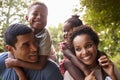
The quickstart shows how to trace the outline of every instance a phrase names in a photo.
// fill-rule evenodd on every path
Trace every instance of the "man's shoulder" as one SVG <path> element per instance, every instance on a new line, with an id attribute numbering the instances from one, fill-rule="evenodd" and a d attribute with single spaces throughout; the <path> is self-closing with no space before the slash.
<path id="1" fill-rule="evenodd" d="M 46 79 L 46 80 L 50 79 L 48 80 L 63 80 L 62 74 L 61 73 L 59 69 L 59 66 L 57 65 L 58 64 L 50 60 L 49 59 L 45 68 L 44 68 L 42 72 L 43 72 L 44 76 Z M 46 75 L 47 73 L 47 77 Z"/>
<path id="2" fill-rule="evenodd" d="M 59 70 L 59 66 L 57 65 L 58 64 L 50 60 L 48 60 L 48 61 L 45 68 L 42 70 L 46 72 L 47 71 L 48 73 L 48 70 L 51 74 L 52 73 L 55 71 L 57 72 Z"/>
<path id="3" fill-rule="evenodd" d="M 0 53 L 0 58 L 3 57 L 7 57 L 9 52 L 4 52 Z"/>
<path id="4" fill-rule="evenodd" d="M 59 68 L 58 64 L 52 60 L 50 59 L 49 58 L 47 65 L 48 66 L 50 67 Z"/>

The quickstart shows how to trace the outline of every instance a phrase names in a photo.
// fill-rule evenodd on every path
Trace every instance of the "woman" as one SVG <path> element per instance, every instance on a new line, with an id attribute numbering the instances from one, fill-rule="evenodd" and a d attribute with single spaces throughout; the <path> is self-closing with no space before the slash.
<path id="1" fill-rule="evenodd" d="M 87 65 L 88 68 L 92 71 L 90 75 L 85 77 L 85 80 L 104 80 L 108 77 L 112 79 L 113 80 L 120 80 L 120 76 L 119 78 L 120 73 L 117 72 L 117 69 L 116 69 L 114 64 L 109 60 L 107 56 L 102 54 L 102 53 L 99 52 L 98 47 L 99 42 L 99 38 L 96 32 L 89 27 L 84 25 L 80 27 L 80 28 L 73 32 L 73 33 L 70 39 L 70 45 L 71 43 L 70 47 L 72 51 L 77 58 L 78 59 L 83 62 L 83 63 Z M 73 80 L 75 79 L 72 79 L 71 75 L 68 74 L 70 73 L 66 71 L 64 76 L 64 80 L 67 80 L 68 80 L 68 75 L 69 77 L 69 80 Z M 66 78 L 67 76 L 67 79 Z"/>

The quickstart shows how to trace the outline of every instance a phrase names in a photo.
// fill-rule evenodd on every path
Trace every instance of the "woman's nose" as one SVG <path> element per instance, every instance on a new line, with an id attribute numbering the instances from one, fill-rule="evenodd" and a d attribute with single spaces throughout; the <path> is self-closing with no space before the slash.
<path id="1" fill-rule="evenodd" d="M 82 53 L 84 56 L 87 52 L 87 50 L 86 49 L 82 49 Z"/>

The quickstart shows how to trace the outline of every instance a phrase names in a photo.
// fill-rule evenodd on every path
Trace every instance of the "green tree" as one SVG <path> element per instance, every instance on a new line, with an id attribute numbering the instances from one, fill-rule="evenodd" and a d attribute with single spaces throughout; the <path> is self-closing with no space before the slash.
<path id="1" fill-rule="evenodd" d="M 54 48 L 55 46 L 56 51 L 58 51 L 58 43 L 62 41 L 63 41 L 63 29 L 62 31 L 63 27 L 62 29 L 63 25 L 61 24 L 60 23 L 57 27 L 53 26 L 51 26 L 48 28 L 51 35 L 51 37 L 53 42 Z"/>
<path id="2" fill-rule="evenodd" d="M 16 22 L 25 23 L 25 18 L 24 20 L 25 16 L 25 15 L 27 11 L 27 3 L 29 3 L 33 1 L 31 0 L 18 0 L 20 1 L 16 0 L 1 0 L 3 1 L 0 0 L 0 43 L 1 41 L 0 46 L 0 52 L 2 52 L 6 49 L 4 49 L 4 45 L 3 38 L 5 29 L 11 24 Z"/>
<path id="3" fill-rule="evenodd" d="M 120 6 L 120 0 L 80 0 L 80 4 L 83 6 L 75 11 L 79 11 L 84 8 L 85 12 L 85 13 L 82 18 L 85 23 L 86 24 L 91 25 L 98 33 L 99 34 L 101 43 L 100 44 L 100 50 L 101 50 L 107 53 L 115 62 L 116 60 L 116 64 L 118 64 L 119 59 L 118 58 L 120 51 L 120 44 L 119 46 L 120 42 L 120 9 L 119 4 Z"/>
<path id="4" fill-rule="evenodd" d="M 62 40 L 63 42 L 63 32 L 62 28 L 63 30 L 63 26 L 64 25 L 60 24 L 59 25 L 55 27 L 56 26 L 50 26 L 48 29 L 51 35 L 52 41 L 56 51 L 57 58 L 57 62 L 61 61 L 62 58 L 63 60 L 63 54 L 59 51 L 58 46 L 58 45 Z"/>

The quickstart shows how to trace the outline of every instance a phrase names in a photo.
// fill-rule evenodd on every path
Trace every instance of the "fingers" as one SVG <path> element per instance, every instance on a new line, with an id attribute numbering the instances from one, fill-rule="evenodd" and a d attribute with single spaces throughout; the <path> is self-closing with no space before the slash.
<path id="1" fill-rule="evenodd" d="M 92 76 L 94 76 L 94 71 L 93 71 L 89 74 Z"/>
<path id="2" fill-rule="evenodd" d="M 6 60 L 5 58 L 5 63 L 7 68 L 13 67 L 12 66 L 13 63 L 14 65 L 14 60 L 16 59 L 8 58 Z"/>
<path id="3" fill-rule="evenodd" d="M 96 80 L 94 73 L 94 69 L 89 75 L 85 77 L 85 80 Z"/>
<path id="4" fill-rule="evenodd" d="M 98 60 L 100 65 L 104 67 L 109 65 L 111 62 L 105 55 L 103 56 L 101 56 Z"/>
<path id="5" fill-rule="evenodd" d="M 94 69 L 90 74 L 91 78 L 90 80 L 96 80 L 94 73 Z"/>

